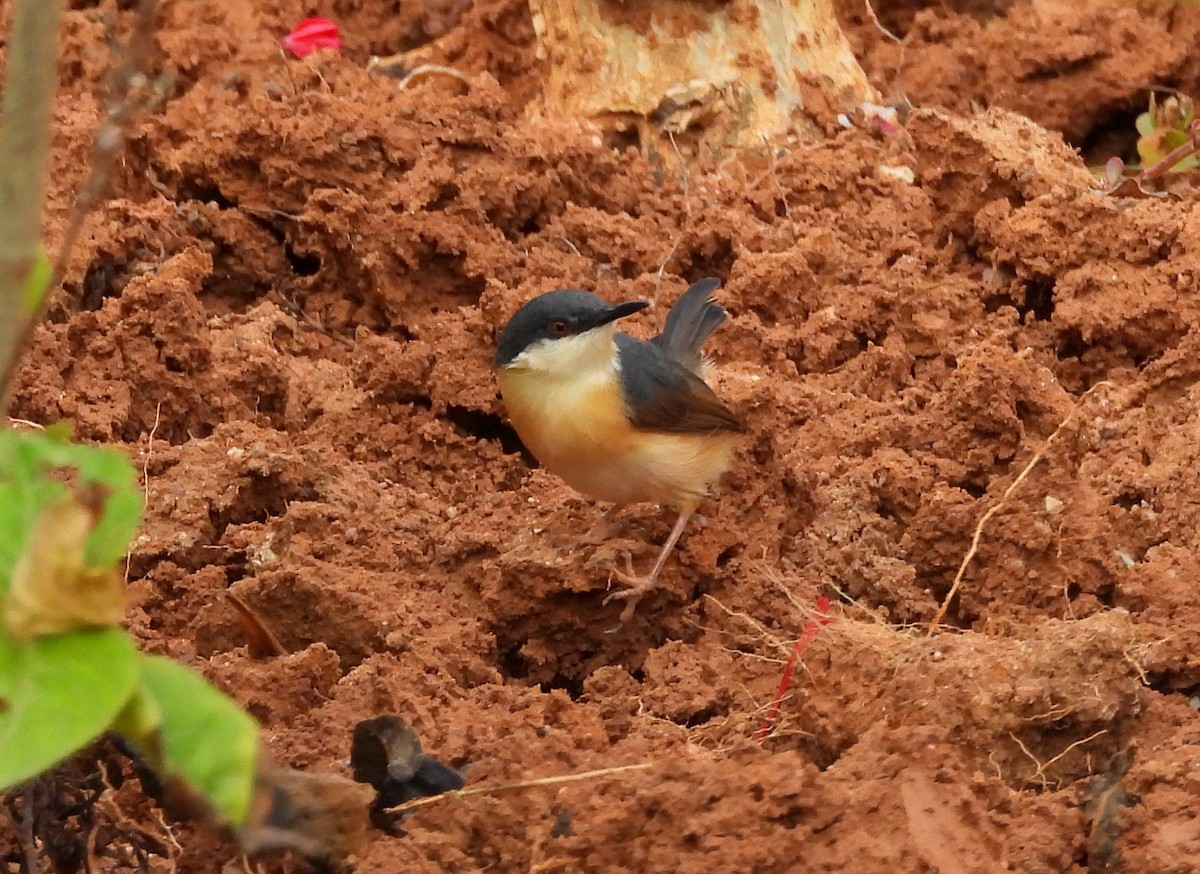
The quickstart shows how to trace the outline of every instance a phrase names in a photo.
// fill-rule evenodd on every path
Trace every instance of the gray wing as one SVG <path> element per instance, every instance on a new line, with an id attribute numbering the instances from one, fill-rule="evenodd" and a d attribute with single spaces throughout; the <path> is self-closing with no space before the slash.
<path id="1" fill-rule="evenodd" d="M 669 311 L 663 331 L 650 341 L 664 352 L 668 357 L 694 373 L 698 373 L 702 363 L 701 349 L 705 341 L 726 319 L 727 311 L 713 301 L 712 294 L 720 285 L 720 279 L 706 278 L 693 283 Z"/>
<path id="2" fill-rule="evenodd" d="M 620 380 L 628 406 L 627 414 L 630 421 L 636 428 L 671 433 L 706 433 L 716 431 L 741 431 L 740 423 L 704 381 L 680 363 L 670 357 L 656 344 L 645 342 L 623 334 L 616 334 L 621 364 Z"/>

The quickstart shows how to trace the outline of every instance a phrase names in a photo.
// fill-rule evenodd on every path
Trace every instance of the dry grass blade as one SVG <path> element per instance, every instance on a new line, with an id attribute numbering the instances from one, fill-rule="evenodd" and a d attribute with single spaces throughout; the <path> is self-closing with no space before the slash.
<path id="1" fill-rule="evenodd" d="M 8 421 L 11 426 L 21 427 L 31 430 L 44 430 L 44 426 L 38 423 L 24 419 L 18 418 L 8 417 Z"/>
<path id="2" fill-rule="evenodd" d="M 897 44 L 903 44 L 903 40 L 883 25 L 878 16 L 871 0 L 864 0 L 864 3 L 868 17 L 879 32 L 884 36 Z"/>
<path id="3" fill-rule="evenodd" d="M 690 193 L 690 177 L 688 171 L 687 164 L 678 146 L 673 132 L 667 130 L 667 135 L 672 146 L 681 173 L 682 187 L 682 191 L 686 209 L 688 205 L 688 200 Z"/>
<path id="4" fill-rule="evenodd" d="M 395 814 L 431 805 L 447 799 L 478 795 L 490 795 L 522 789 L 567 784 L 595 780 L 617 774 L 648 770 L 653 767 L 653 763 L 635 763 L 573 774 L 527 780 L 493 786 L 483 786 L 453 791 L 434 796 L 416 799 L 389 809 L 388 813 Z"/>
<path id="5" fill-rule="evenodd" d="M 148 512 L 150 505 L 150 484 L 149 469 L 153 454 L 155 436 L 161 420 L 162 401 L 156 405 L 155 419 L 148 437 L 146 455 L 142 468 L 143 494 L 143 512 Z M 129 582 L 133 551 L 131 548 L 126 552 L 125 573 L 125 582 Z"/>
<path id="6" fill-rule="evenodd" d="M 728 607 L 712 595 L 704 594 L 705 599 L 713 603 L 728 616 L 746 623 L 756 631 L 759 638 L 778 651 L 785 657 L 790 653 L 791 646 L 781 638 L 772 634 L 759 622 L 747 613 L 736 611 Z"/>
<path id="7" fill-rule="evenodd" d="M 405 90 L 415 79 L 432 75 L 440 75 L 455 78 L 470 86 L 470 80 L 467 75 L 456 69 L 447 66 L 430 64 L 423 64 L 414 68 L 400 79 L 398 89 Z"/>
<path id="8" fill-rule="evenodd" d="M 683 238 L 683 234 L 681 232 L 676 238 L 666 256 L 661 263 L 657 272 L 656 278 L 655 289 L 652 303 L 657 313 L 661 286 L 666 268 L 674 256 Z"/>
<path id="9" fill-rule="evenodd" d="M 239 597 L 230 591 L 226 591 L 225 598 L 235 609 L 238 615 L 239 624 L 247 640 L 249 655 L 255 659 L 263 659 L 287 655 L 288 651 L 260 617 Z"/>

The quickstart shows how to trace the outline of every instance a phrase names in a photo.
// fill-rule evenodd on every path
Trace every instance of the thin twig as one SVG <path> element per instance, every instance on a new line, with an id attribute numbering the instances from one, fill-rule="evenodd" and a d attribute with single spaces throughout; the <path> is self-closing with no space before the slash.
<path id="1" fill-rule="evenodd" d="M 1086 737 L 1072 743 L 1065 748 L 1058 754 L 1047 761 L 1040 769 L 1044 775 L 1044 770 L 1050 767 L 1063 758 L 1073 750 L 1086 744 L 1108 733 L 1108 728 L 1103 728 Z"/>
<path id="2" fill-rule="evenodd" d="M 117 800 L 117 793 L 105 770 L 101 769 L 101 780 L 105 788 L 98 798 L 98 803 L 104 806 L 108 813 L 110 821 L 114 828 L 128 840 L 128 846 L 142 863 L 142 869 L 146 870 L 145 861 L 149 854 L 166 858 L 170 874 L 177 871 L 176 852 L 171 848 L 173 843 L 176 849 L 181 849 L 168 828 L 160 811 L 156 811 L 158 821 L 163 827 L 170 841 L 160 834 L 134 820 L 126 814 Z M 157 847 L 145 848 L 142 844 L 152 841 Z M 158 853 L 157 846 L 162 848 L 162 852 Z"/>
<path id="3" fill-rule="evenodd" d="M 782 653 L 790 653 L 790 647 L 780 638 L 772 634 L 757 620 L 748 614 L 740 611 L 735 611 L 723 604 L 720 600 L 709 594 L 703 596 L 732 618 L 740 619 L 753 627 L 758 633 L 762 639 Z"/>
<path id="4" fill-rule="evenodd" d="M 442 75 L 452 77 L 461 81 L 469 87 L 471 83 L 467 75 L 456 69 L 446 66 L 430 64 L 423 64 L 416 67 L 403 76 L 399 81 L 398 90 L 405 90 L 414 79 L 424 76 L 435 75 Z"/>
<path id="5" fill-rule="evenodd" d="M 16 0 L 6 44 L 4 101 L 0 118 L 0 170 L 4 178 L 0 190 L 0 414 L 7 411 L 12 382 L 30 326 L 35 323 L 48 295 L 48 285 L 36 289 L 40 297 L 31 297 L 29 286 L 41 256 L 40 238 L 54 93 L 57 81 L 56 67 L 59 23 L 63 4 L 60 0 Z"/>
<path id="6" fill-rule="evenodd" d="M 333 340 L 349 350 L 353 350 L 355 346 L 354 342 L 338 335 L 308 315 L 300 304 L 284 295 L 277 287 L 273 287 L 272 291 L 283 304 L 284 312 L 313 329 Z"/>
<path id="7" fill-rule="evenodd" d="M 97 867 L 96 847 L 99 824 L 98 822 L 93 821 L 87 835 L 85 842 L 84 868 L 85 874 L 95 874 Z"/>
<path id="8" fill-rule="evenodd" d="M 768 174 L 772 181 L 778 197 L 783 206 L 784 217 L 790 219 L 790 208 L 788 204 L 786 194 L 777 176 L 777 160 L 775 147 L 771 145 L 766 136 L 763 134 L 761 138 L 769 159 Z"/>
<path id="9" fill-rule="evenodd" d="M 690 190 L 690 177 L 688 171 L 687 165 L 678 146 L 673 132 L 667 130 L 667 135 L 675 153 L 680 170 L 682 179 L 684 201 L 686 211 Z"/>
<path id="10" fill-rule="evenodd" d="M 29 420 L 18 418 L 8 417 L 8 421 L 10 425 L 24 427 L 33 430 L 44 430 L 44 426 L 38 423 Z"/>
<path id="11" fill-rule="evenodd" d="M 682 231 L 676 238 L 666 256 L 660 265 L 657 274 L 654 294 L 652 302 L 657 313 L 659 300 L 660 290 L 666 268 L 674 256 L 683 238 L 684 234 Z"/>
<path id="12" fill-rule="evenodd" d="M 764 574 L 769 581 L 779 590 L 800 615 L 804 615 L 807 611 L 806 605 L 802 604 L 792 591 L 773 573 L 768 571 Z"/>
<path id="13" fill-rule="evenodd" d="M 303 220 L 303 216 L 270 207 L 262 206 L 241 202 L 237 204 L 237 210 L 260 214 L 276 216 L 299 222 Z"/>
<path id="14" fill-rule="evenodd" d="M 287 655 L 289 651 L 281 644 L 276 636 L 259 616 L 237 595 L 227 590 L 225 594 L 226 599 L 232 605 L 239 616 L 239 623 L 247 640 L 249 654 L 251 658 L 260 659 Z"/>
<path id="15" fill-rule="evenodd" d="M 87 217 L 107 192 L 113 167 L 125 144 L 127 128 L 134 113 L 146 105 L 147 95 L 130 96 L 137 89 L 144 89 L 148 81 L 145 71 L 147 66 L 155 19 L 156 0 L 141 0 L 135 27 L 122 59 L 110 76 L 110 95 L 105 119 L 97 131 L 90 174 L 76 198 L 76 203 L 55 259 L 47 288 L 52 289 L 60 283 L 68 260 Z M 27 346 L 49 303 L 50 295 L 48 289 L 34 311 L 21 323 L 14 352 L 7 360 L 0 362 L 0 392 L 7 394 L 21 357 L 19 351 Z M 14 166 L 4 164 L 5 172 L 24 172 Z M 39 121 L 31 118 L 24 121 L 25 125 L 37 125 Z M 19 44 L 15 35 L 9 45 Z"/>
<path id="16" fill-rule="evenodd" d="M 283 60 L 283 64 L 293 90 L 293 96 L 299 96 L 299 89 L 291 68 L 290 60 L 283 46 L 279 45 L 277 49 L 279 57 Z"/>
<path id="17" fill-rule="evenodd" d="M 758 661 L 782 667 L 786 663 L 785 659 L 768 656 L 753 652 L 749 652 L 731 647 L 724 646 L 720 646 L 719 649 L 732 657 L 752 661 Z"/>
<path id="18" fill-rule="evenodd" d="M 533 779 L 494 786 L 485 786 L 447 792 L 439 795 L 416 799 L 388 809 L 388 813 L 396 814 L 437 803 L 446 799 L 478 795 L 490 795 L 520 789 L 573 783 L 598 779 L 620 773 L 648 770 L 654 766 L 653 762 L 632 764 L 560 776 Z"/>
<path id="19" fill-rule="evenodd" d="M 576 256 L 583 257 L 582 254 L 576 245 L 568 238 L 562 235 L 556 235 L 556 238 L 562 241 L 573 251 Z"/>
<path id="20" fill-rule="evenodd" d="M 143 477 L 144 497 L 144 501 L 147 506 L 149 505 L 149 481 L 148 470 L 153 454 L 155 437 L 160 421 L 162 403 L 160 400 L 156 406 L 155 418 L 150 432 L 148 436 L 147 451 L 142 470 Z"/>
<path id="21" fill-rule="evenodd" d="M 1080 402 L 1064 419 L 1036 452 L 1003 494 L 998 502 L 985 512 L 975 527 L 970 546 L 960 565 L 949 590 L 928 628 L 930 635 L 937 631 L 949 608 L 951 602 L 961 588 L 966 571 L 978 552 L 984 529 L 989 521 L 1007 505 L 1009 499 L 1043 458 L 1054 442 L 1058 439 L 1080 410 L 1083 400 L 1099 387 L 1110 385 L 1105 380 L 1092 387 L 1080 397 Z"/>
<path id="22" fill-rule="evenodd" d="M 876 13 L 871 0 L 864 0 L 864 4 L 868 15 L 877 30 L 886 37 L 897 44 L 903 44 L 903 40 L 892 32 L 882 24 Z"/>
<path id="23" fill-rule="evenodd" d="M 848 605 L 865 615 L 872 623 L 878 626 L 894 630 L 898 627 L 893 626 L 880 614 L 863 605 L 846 590 L 831 582 L 825 583 L 841 599 L 843 606 Z"/>
<path id="24" fill-rule="evenodd" d="M 77 195 L 75 207 L 59 248 L 52 273 L 51 288 L 61 281 L 70 255 L 82 230 L 84 222 L 95 206 L 106 195 L 116 158 L 123 150 L 131 117 L 146 105 L 148 98 L 145 92 L 132 97 L 135 91 L 143 91 L 149 83 L 147 70 L 154 29 L 157 0 L 140 0 L 135 27 L 121 59 L 110 75 L 110 91 L 105 118 L 96 134 L 91 170 L 88 179 Z"/>
<path id="25" fill-rule="evenodd" d="M 146 455 L 142 469 L 144 498 L 143 503 L 143 513 L 149 509 L 150 498 L 148 469 L 153 455 L 154 439 L 160 420 L 162 403 L 160 400 L 156 407 L 155 419 L 149 434 Z M 132 549 L 126 552 L 125 580 L 128 584 L 132 558 Z"/>

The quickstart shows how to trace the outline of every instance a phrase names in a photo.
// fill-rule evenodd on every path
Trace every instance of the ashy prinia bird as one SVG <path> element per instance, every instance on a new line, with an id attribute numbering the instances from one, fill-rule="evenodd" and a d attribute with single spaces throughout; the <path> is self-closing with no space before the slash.
<path id="1" fill-rule="evenodd" d="M 662 332 L 647 342 L 616 331 L 616 321 L 649 306 L 640 300 L 613 304 L 582 290 L 556 290 L 539 296 L 520 307 L 499 335 L 494 361 L 507 414 L 520 439 L 541 465 L 583 494 L 614 504 L 596 527 L 602 528 L 626 505 L 643 502 L 675 505 L 680 515 L 647 577 L 616 573 L 628 587 L 605 598 L 626 600 L 620 622 L 629 621 L 640 598 L 654 586 L 666 561 L 701 501 L 730 466 L 739 422 L 703 379 L 710 364 L 701 351 L 705 341 L 728 315 L 711 297 L 721 281 L 710 278 L 694 282 L 669 311 Z"/>

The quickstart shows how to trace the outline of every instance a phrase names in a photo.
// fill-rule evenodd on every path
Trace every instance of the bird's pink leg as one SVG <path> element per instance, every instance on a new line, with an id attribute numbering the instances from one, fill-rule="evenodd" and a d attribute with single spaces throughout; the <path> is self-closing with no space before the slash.
<path id="1" fill-rule="evenodd" d="M 620 616 L 619 622 L 624 623 L 631 619 L 641 597 L 653 588 L 666 561 L 676 545 L 694 511 L 694 507 L 685 506 L 681 510 L 669 537 L 663 547 L 649 575 L 643 578 L 637 577 L 631 573 L 614 572 L 628 588 L 608 595 L 603 602 L 603 606 L 614 600 L 623 600 L 627 602 Z"/>

